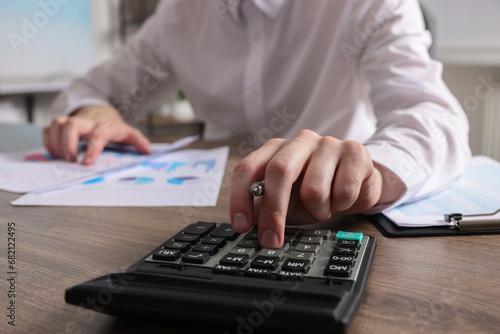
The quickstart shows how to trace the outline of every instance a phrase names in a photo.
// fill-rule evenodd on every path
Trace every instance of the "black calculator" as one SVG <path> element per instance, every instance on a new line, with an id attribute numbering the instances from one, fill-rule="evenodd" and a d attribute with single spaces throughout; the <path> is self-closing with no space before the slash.
<path id="1" fill-rule="evenodd" d="M 284 245 L 279 249 L 265 249 L 258 243 L 258 231 L 255 227 L 249 232 L 241 234 L 234 231 L 230 224 L 200 221 L 186 227 L 129 268 L 121 272 L 113 273 L 67 289 L 65 296 L 67 302 L 118 317 L 132 317 L 157 320 L 166 329 L 170 326 L 188 333 L 218 332 L 223 333 L 256 333 L 280 330 L 292 333 L 345 333 L 360 305 L 376 249 L 376 238 L 359 233 L 338 231 L 286 228 Z"/>

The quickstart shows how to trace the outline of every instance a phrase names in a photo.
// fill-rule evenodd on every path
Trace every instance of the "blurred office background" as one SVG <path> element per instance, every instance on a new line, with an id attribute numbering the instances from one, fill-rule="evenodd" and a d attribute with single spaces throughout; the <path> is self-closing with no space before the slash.
<path id="1" fill-rule="evenodd" d="M 57 0 L 0 0 L 0 122 L 29 122 L 45 125 L 54 117 L 50 106 L 58 91 L 65 88 L 72 78 L 82 75 L 91 67 L 109 58 L 112 54 L 140 25 L 153 11 L 159 0 L 73 0 L 61 5 Z M 500 161 L 500 78 L 500 0 L 421 0 L 432 24 L 435 41 L 434 56 L 444 64 L 443 78 L 463 106 L 471 123 L 470 140 L 473 154 L 486 154 Z M 176 94 L 165 98 L 164 102 L 137 124 L 146 131 L 153 131 L 176 124 L 196 124 L 189 103 Z"/>
<path id="2" fill-rule="evenodd" d="M 115 50 L 123 45 L 126 41 L 154 11 L 160 0 L 75 0 L 69 1 L 49 0 L 0 0 L 0 123 L 31 123 L 43 125 L 48 124 L 54 116 L 50 107 L 58 92 L 66 88 L 73 78 L 83 75 L 92 67 L 110 58 Z M 192 125 L 199 128 L 200 124 L 195 121 L 191 107 L 181 94 L 177 93 L 165 98 L 163 102 L 136 124 L 147 132 L 159 128 L 182 124 Z"/>

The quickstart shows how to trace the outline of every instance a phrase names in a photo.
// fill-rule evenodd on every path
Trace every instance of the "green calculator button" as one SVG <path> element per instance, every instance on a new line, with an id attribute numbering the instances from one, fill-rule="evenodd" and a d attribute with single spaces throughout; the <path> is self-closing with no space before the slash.
<path id="1" fill-rule="evenodd" d="M 358 241 L 361 243 L 363 239 L 363 233 L 346 232 L 342 231 L 338 231 L 336 235 L 335 240 L 343 239 L 344 240 L 353 240 Z"/>

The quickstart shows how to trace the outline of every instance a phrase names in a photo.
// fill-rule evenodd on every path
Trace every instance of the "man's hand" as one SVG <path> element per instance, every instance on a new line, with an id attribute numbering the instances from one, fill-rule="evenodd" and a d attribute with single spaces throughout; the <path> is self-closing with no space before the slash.
<path id="1" fill-rule="evenodd" d="M 88 140 L 87 148 L 82 164 L 89 165 L 94 163 L 109 141 L 136 146 L 140 153 L 147 154 L 151 153 L 149 140 L 136 129 L 124 122 L 118 112 L 114 109 L 108 106 L 88 106 L 78 110 L 71 116 L 61 116 L 54 118 L 51 125 L 44 128 L 43 133 L 43 137 L 44 143 L 47 149 L 52 156 L 73 162 L 77 160 L 78 142 L 81 138 Z"/>
<path id="2" fill-rule="evenodd" d="M 388 203 L 397 199 L 403 190 L 383 194 L 383 178 L 380 172 L 374 164 L 368 151 L 362 144 L 351 141 L 343 141 L 330 137 L 322 137 L 309 130 L 303 130 L 291 139 L 271 139 L 259 149 L 244 158 L 234 169 L 231 186 L 230 213 L 233 226 L 236 231 L 242 233 L 247 232 L 254 224 L 254 205 L 261 205 L 258 219 L 260 243 L 266 248 L 279 248 L 283 244 L 285 224 L 286 221 L 295 225 L 304 224 L 327 220 L 334 215 L 349 214 L 364 212 L 379 203 Z M 249 190 L 252 182 L 264 180 L 265 188 L 264 196 L 255 201 Z"/>

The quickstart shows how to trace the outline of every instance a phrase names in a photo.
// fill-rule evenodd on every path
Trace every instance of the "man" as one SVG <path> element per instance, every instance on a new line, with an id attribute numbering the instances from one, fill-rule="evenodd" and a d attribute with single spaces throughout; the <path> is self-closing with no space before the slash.
<path id="1" fill-rule="evenodd" d="M 254 220 L 254 199 L 248 190 L 253 181 L 263 180 L 266 188 L 259 212 L 259 237 L 263 247 L 276 248 L 282 246 L 285 221 L 301 224 L 325 220 L 335 215 L 378 211 L 426 195 L 447 185 L 461 173 L 470 154 L 468 146 L 468 123 L 461 108 L 441 80 L 441 65 L 429 58 L 430 35 L 425 31 L 417 0 L 259 0 L 249 1 L 227 0 L 204 1 L 190 0 L 165 0 L 137 35 L 110 61 L 93 70 L 87 77 L 76 81 L 55 103 L 60 113 L 73 115 L 57 117 L 44 132 L 45 146 L 55 156 L 74 161 L 78 139 L 85 136 L 90 141 L 83 164 L 92 164 L 108 140 L 135 145 L 142 152 L 149 153 L 149 142 L 144 136 L 124 122 L 147 110 L 169 92 L 182 87 L 199 118 L 206 123 L 206 139 L 239 139 L 239 150 L 246 151 L 254 144 L 264 145 L 250 154 L 236 167 L 232 178 L 230 212 L 232 224 L 237 232 L 249 231 Z"/>

